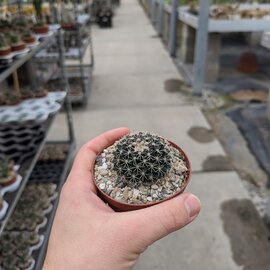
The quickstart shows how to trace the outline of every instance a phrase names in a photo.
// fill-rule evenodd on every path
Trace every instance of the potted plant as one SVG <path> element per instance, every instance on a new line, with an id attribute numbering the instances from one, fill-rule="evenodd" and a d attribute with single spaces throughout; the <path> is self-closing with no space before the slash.
<path id="1" fill-rule="evenodd" d="M 37 22 L 34 26 L 33 29 L 34 33 L 39 34 L 47 34 L 49 30 L 49 26 L 45 23 L 44 22 L 42 16 L 42 0 L 33 0 L 33 4 L 36 12 Z"/>
<path id="2" fill-rule="evenodd" d="M 12 52 L 18 52 L 22 51 L 26 48 L 26 44 L 22 41 L 20 34 L 16 32 L 12 32 L 8 35 L 10 36 L 11 48 Z"/>
<path id="3" fill-rule="evenodd" d="M 14 162 L 7 158 L 0 160 L 0 186 L 5 187 L 3 186 L 7 186 L 13 184 L 16 180 L 17 174 L 15 170 L 14 172 L 13 166 Z"/>
<path id="4" fill-rule="evenodd" d="M 167 200 L 183 192 L 187 185 L 190 179 L 191 172 L 189 160 L 183 150 L 175 144 L 157 135 L 146 132 L 140 132 L 131 134 L 125 136 L 104 150 L 96 159 L 94 175 L 95 182 L 99 195 L 114 209 L 118 211 L 125 211 L 134 210 L 147 207 Z"/>
<path id="5" fill-rule="evenodd" d="M 35 90 L 34 93 L 34 97 L 37 98 L 41 98 L 47 96 L 48 92 L 46 89 L 42 88 L 39 88 Z"/>
<path id="6" fill-rule="evenodd" d="M 36 38 L 35 37 L 30 30 L 25 30 L 22 35 L 22 39 L 26 44 L 30 45 L 36 42 Z"/>
<path id="7" fill-rule="evenodd" d="M 11 48 L 6 39 L 4 34 L 1 34 L 0 37 L 0 57 L 4 57 L 9 56 L 11 52 Z"/>
<path id="8" fill-rule="evenodd" d="M 25 17 L 21 16 L 17 16 L 19 17 L 15 17 L 12 21 L 12 25 L 16 27 L 18 30 L 22 30 L 27 28 L 28 26 L 28 22 Z"/>
<path id="9" fill-rule="evenodd" d="M 26 88 L 22 88 L 24 89 L 21 89 L 21 99 L 24 99 L 22 100 L 33 98 L 34 96 L 33 92 Z"/>
<path id="10" fill-rule="evenodd" d="M 18 94 L 14 92 L 7 92 L 4 94 L 5 100 L 5 104 L 10 106 L 12 105 L 16 105 L 20 103 L 21 99 L 21 98 L 20 94 Z"/>
<path id="11" fill-rule="evenodd" d="M 64 12 L 61 16 L 61 27 L 65 30 L 75 30 L 76 28 L 76 24 L 73 18 L 70 13 Z"/>

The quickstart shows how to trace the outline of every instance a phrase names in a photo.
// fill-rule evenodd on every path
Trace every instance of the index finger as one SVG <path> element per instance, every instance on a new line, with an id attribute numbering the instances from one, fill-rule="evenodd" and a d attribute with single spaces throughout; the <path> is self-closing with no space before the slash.
<path id="1" fill-rule="evenodd" d="M 98 136 L 87 143 L 80 149 L 76 157 L 74 162 L 69 176 L 67 181 L 72 182 L 76 182 L 76 185 L 90 185 L 91 190 L 96 190 L 92 181 L 92 177 L 94 162 L 98 154 L 104 149 L 114 143 L 114 142 L 130 132 L 129 128 L 118 128 L 116 129 L 110 130 Z"/>

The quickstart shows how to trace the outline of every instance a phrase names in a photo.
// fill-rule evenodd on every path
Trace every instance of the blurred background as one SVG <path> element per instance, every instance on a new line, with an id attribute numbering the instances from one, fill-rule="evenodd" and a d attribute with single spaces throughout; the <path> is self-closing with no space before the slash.
<path id="1" fill-rule="evenodd" d="M 22 0 L 12 1 L 0 0 L 0 269 L 41 269 L 49 235 L 61 188 L 65 180 L 76 151 L 85 143 L 106 130 L 126 125 L 133 131 L 149 131 L 159 134 L 176 143 L 185 151 L 191 162 L 192 178 L 187 190 L 197 195 L 202 201 L 202 210 L 198 218 L 189 226 L 157 242 L 142 255 L 135 269 L 142 270 L 187 270 L 222 269 L 270 270 L 270 236 L 269 232 L 270 216 L 270 97 L 269 93 L 270 55 L 270 1 L 148 0 L 84 0 L 68 1 Z"/>

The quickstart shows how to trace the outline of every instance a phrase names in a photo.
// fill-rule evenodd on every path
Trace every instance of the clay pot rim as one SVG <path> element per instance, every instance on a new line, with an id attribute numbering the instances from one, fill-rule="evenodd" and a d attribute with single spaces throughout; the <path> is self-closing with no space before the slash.
<path id="1" fill-rule="evenodd" d="M 93 181 L 96 188 L 99 194 L 101 194 L 102 199 L 105 199 L 108 204 L 115 210 L 116 207 L 117 210 L 124 211 L 129 211 L 141 209 L 149 207 L 164 202 L 173 198 L 183 193 L 190 181 L 192 173 L 191 171 L 191 167 L 189 159 L 184 151 L 176 144 L 169 140 L 167 140 L 170 144 L 172 146 L 175 148 L 184 156 L 185 160 L 186 166 L 188 170 L 187 172 L 188 174 L 185 184 L 182 186 L 180 190 L 168 197 L 162 200 L 156 202 L 152 202 L 144 204 L 131 204 L 116 200 L 101 190 L 98 186 L 95 180 L 94 169 L 93 172 Z M 96 161 L 95 159 L 94 164 L 94 166 Z M 103 151 L 101 151 L 98 155 L 102 152 Z M 118 207 L 118 206 L 118 205 L 122 207 Z M 113 204 L 110 203 L 112 202 Z"/>

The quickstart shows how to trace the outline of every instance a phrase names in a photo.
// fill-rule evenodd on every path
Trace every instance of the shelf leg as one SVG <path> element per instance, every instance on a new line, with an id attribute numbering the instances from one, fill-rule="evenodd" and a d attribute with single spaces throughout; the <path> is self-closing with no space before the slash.
<path id="1" fill-rule="evenodd" d="M 15 70 L 12 74 L 13 79 L 14 83 L 15 89 L 16 94 L 19 95 L 20 93 L 20 89 L 18 77 L 17 70 Z"/>

